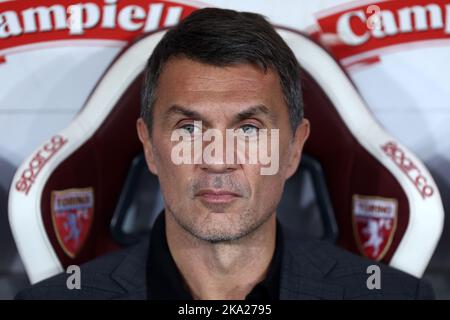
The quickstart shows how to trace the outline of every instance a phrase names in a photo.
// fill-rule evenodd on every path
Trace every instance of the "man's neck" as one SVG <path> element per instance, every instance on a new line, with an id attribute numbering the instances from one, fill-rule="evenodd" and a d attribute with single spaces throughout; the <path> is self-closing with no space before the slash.
<path id="1" fill-rule="evenodd" d="M 198 239 L 179 226 L 170 213 L 166 213 L 166 233 L 168 245 L 172 256 L 186 283 L 194 299 L 245 299 L 246 295 L 252 290 L 255 285 L 262 281 L 265 277 L 275 250 L 276 228 L 276 215 L 274 214 L 262 225 L 256 230 L 250 234 L 237 240 L 228 242 L 212 243 Z"/>

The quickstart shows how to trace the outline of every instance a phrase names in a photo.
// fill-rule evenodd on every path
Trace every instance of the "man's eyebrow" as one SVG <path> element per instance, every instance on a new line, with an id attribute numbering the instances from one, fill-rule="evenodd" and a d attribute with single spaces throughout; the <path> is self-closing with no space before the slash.
<path id="1" fill-rule="evenodd" d="M 173 115 L 174 115 L 178 114 L 189 118 L 193 118 L 195 120 L 203 120 L 203 118 L 199 112 L 195 111 L 179 105 L 172 105 L 169 109 L 164 112 L 164 120 L 166 120 Z"/>
<path id="2" fill-rule="evenodd" d="M 272 113 L 268 107 L 264 105 L 257 105 L 250 107 L 238 113 L 234 118 L 234 122 L 240 122 L 240 121 L 254 117 L 258 115 L 264 115 L 269 118 L 272 124 L 275 124 L 277 119 L 276 115 Z"/>
<path id="3" fill-rule="evenodd" d="M 270 110 L 267 106 L 260 104 L 248 108 L 237 113 L 233 118 L 233 125 L 239 122 L 259 115 L 263 115 L 269 118 L 270 122 L 275 125 L 277 117 Z M 183 106 L 174 104 L 164 113 L 164 122 L 173 115 L 178 114 L 196 120 L 202 120 L 206 125 L 208 121 L 198 112 Z"/>

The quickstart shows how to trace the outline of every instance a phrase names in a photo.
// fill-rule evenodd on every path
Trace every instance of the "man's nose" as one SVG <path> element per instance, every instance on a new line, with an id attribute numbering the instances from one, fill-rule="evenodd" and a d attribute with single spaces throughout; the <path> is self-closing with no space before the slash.
<path id="1" fill-rule="evenodd" d="M 226 139 L 223 139 L 222 145 L 214 144 L 215 147 L 213 152 L 211 152 L 211 145 L 207 146 L 211 142 L 206 142 L 206 146 L 204 143 L 203 145 L 202 160 L 199 165 L 202 170 L 212 173 L 225 173 L 233 171 L 240 167 L 240 163 L 237 158 L 238 156 L 235 148 L 226 147 Z"/>
<path id="2" fill-rule="evenodd" d="M 232 151 L 228 151 L 228 155 L 224 149 L 223 152 L 219 152 L 212 155 L 207 152 L 204 153 L 202 161 L 200 165 L 200 168 L 205 171 L 212 173 L 223 173 L 230 172 L 236 170 L 240 166 L 236 159 L 236 154 Z"/>
<path id="3" fill-rule="evenodd" d="M 224 162 L 214 161 L 216 162 L 210 163 L 204 163 L 200 164 L 200 168 L 205 171 L 209 173 L 228 173 L 233 171 L 237 169 L 238 168 L 238 164 L 228 164 Z"/>

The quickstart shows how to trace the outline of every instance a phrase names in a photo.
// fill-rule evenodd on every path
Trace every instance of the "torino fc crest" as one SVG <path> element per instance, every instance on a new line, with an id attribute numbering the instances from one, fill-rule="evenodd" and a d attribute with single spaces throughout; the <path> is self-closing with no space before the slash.
<path id="1" fill-rule="evenodd" d="M 52 191 L 51 207 L 53 224 L 59 243 L 67 255 L 73 258 L 78 254 L 84 243 L 88 235 L 92 223 L 94 199 L 93 188 L 71 189 L 60 191 Z"/>
<path id="2" fill-rule="evenodd" d="M 360 252 L 370 259 L 378 261 L 382 259 L 390 247 L 397 224 L 397 199 L 355 195 L 353 197 L 353 221 L 354 233 Z"/>

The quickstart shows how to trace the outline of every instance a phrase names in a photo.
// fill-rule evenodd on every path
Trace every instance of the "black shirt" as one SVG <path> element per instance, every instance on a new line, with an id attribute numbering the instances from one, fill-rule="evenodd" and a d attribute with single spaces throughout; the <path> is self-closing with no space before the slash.
<path id="1" fill-rule="evenodd" d="M 149 249 L 148 274 L 148 278 L 149 299 L 166 300 L 191 300 L 193 299 L 171 255 L 167 242 L 165 230 L 165 217 L 163 212 L 157 218 L 152 229 Z M 246 300 L 279 300 L 279 295 L 282 249 L 282 240 L 281 229 L 277 220 L 276 245 L 274 255 L 270 264 L 266 278 L 255 286 L 246 297 Z"/>

